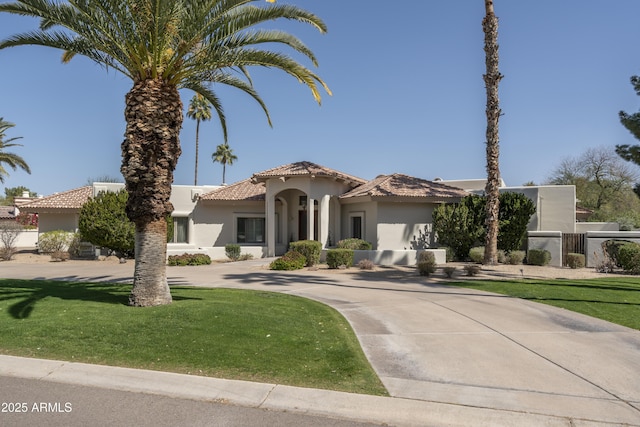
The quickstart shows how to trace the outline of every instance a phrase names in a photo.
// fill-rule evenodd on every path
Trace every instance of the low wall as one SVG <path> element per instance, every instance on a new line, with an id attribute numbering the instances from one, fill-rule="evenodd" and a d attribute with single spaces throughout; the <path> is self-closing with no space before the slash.
<path id="1" fill-rule="evenodd" d="M 15 247 L 19 249 L 28 248 L 34 248 L 37 246 L 38 238 L 38 232 L 37 228 L 32 230 L 24 230 L 20 232 L 17 238 L 15 243 Z"/>
<path id="2" fill-rule="evenodd" d="M 549 265 L 558 267 L 562 267 L 562 232 L 558 231 L 530 231 L 528 234 L 528 249 L 548 250 L 551 255 L 551 259 Z"/>
<path id="3" fill-rule="evenodd" d="M 185 253 L 192 254 L 208 254 L 212 260 L 220 260 L 228 258 L 226 254 L 225 247 L 221 246 L 211 247 L 197 247 L 192 245 L 178 244 L 168 244 L 167 251 L 168 256 L 173 255 L 181 255 Z M 267 251 L 267 247 L 257 246 L 241 246 L 241 254 L 250 254 L 255 259 L 266 257 Z"/>
<path id="4" fill-rule="evenodd" d="M 437 264 L 446 264 L 446 250 L 442 249 L 427 249 L 418 251 L 416 250 L 354 250 L 354 265 L 357 265 L 358 262 L 362 260 L 367 259 L 378 265 L 386 266 L 393 265 L 416 265 L 417 261 L 418 253 L 424 251 L 434 253 L 435 259 Z M 321 257 L 322 261 L 326 260 L 326 250 L 323 250 Z"/>
<path id="5" fill-rule="evenodd" d="M 638 243 L 640 243 L 640 231 L 620 231 L 616 232 L 606 231 L 591 231 L 586 233 L 585 240 L 585 249 L 586 267 L 595 267 L 604 260 L 604 255 L 602 247 L 602 243 L 608 240 L 626 240 Z"/>
<path id="6" fill-rule="evenodd" d="M 619 223 L 615 222 L 576 222 L 576 228 L 575 233 L 586 233 L 590 231 L 619 231 Z"/>

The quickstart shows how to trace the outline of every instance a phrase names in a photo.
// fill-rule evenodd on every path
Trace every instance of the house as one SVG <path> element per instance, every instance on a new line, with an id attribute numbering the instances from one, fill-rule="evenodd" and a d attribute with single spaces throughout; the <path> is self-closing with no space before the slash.
<path id="1" fill-rule="evenodd" d="M 194 186 L 174 185 L 172 189 L 174 236 L 168 247 L 168 254 L 205 253 L 215 259 L 225 258 L 225 245 L 232 243 L 241 245 L 242 252 L 258 257 L 277 256 L 286 252 L 289 242 L 307 239 L 321 241 L 323 248 L 333 247 L 340 239 L 355 237 L 369 241 L 374 248 L 366 257 L 379 264 L 413 264 L 419 250 L 435 250 L 437 262 L 444 262 L 444 251 L 439 249 L 432 228 L 432 213 L 441 203 L 454 203 L 481 187 L 480 180 L 448 181 L 437 180 L 431 181 L 401 174 L 381 175 L 369 181 L 307 161 L 302 161 L 265 170 L 237 183 L 221 186 Z M 87 200 L 102 191 L 118 191 L 124 184 L 95 183 L 88 186 L 38 199 L 21 206 L 22 211 L 39 213 L 41 233 L 58 229 L 77 231 L 79 210 Z M 505 187 L 501 190 L 521 192 L 533 200 L 538 210 L 528 226 L 530 231 L 552 230 L 575 233 L 575 188 L 571 186 Z"/>

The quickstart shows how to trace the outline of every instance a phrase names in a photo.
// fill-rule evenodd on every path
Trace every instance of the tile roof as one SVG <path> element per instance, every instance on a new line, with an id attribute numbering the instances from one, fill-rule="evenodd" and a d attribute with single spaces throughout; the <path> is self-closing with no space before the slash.
<path id="1" fill-rule="evenodd" d="M 93 194 L 92 186 L 85 186 L 77 189 L 70 190 L 34 200 L 20 206 L 21 210 L 29 212 L 36 212 L 43 209 L 80 209 Z"/>
<path id="2" fill-rule="evenodd" d="M 266 189 L 264 185 L 259 183 L 253 183 L 250 178 L 245 180 L 220 188 L 204 194 L 200 198 L 200 200 L 219 201 L 264 201 L 265 197 Z"/>
<path id="3" fill-rule="evenodd" d="M 358 185 L 364 184 L 366 180 L 350 175 L 306 161 L 302 161 L 281 166 L 257 173 L 253 174 L 252 181 L 257 182 L 264 181 L 270 178 L 305 176 L 317 176 L 334 178 L 339 179 L 351 184 Z"/>
<path id="4" fill-rule="evenodd" d="M 11 206 L 0 206 L 0 219 L 6 220 L 7 219 L 16 219 L 15 212 L 15 207 Z"/>
<path id="5" fill-rule="evenodd" d="M 355 197 L 368 196 L 373 197 L 392 196 L 399 197 L 434 198 L 440 199 L 457 198 L 466 197 L 469 193 L 461 189 L 436 182 L 425 180 L 397 173 L 390 175 L 380 175 L 373 180 L 340 196 L 341 199 Z"/>

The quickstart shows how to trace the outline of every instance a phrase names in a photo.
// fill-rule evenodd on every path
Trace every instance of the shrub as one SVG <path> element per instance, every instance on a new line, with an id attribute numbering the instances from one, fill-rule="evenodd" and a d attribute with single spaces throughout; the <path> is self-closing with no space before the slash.
<path id="1" fill-rule="evenodd" d="M 536 207 L 531 199 L 521 193 L 509 192 L 504 192 L 499 194 L 499 232 L 497 242 L 498 248 L 508 252 L 521 249 L 524 240 L 526 236 L 527 227 L 531 217 L 536 211 Z"/>
<path id="2" fill-rule="evenodd" d="M 225 253 L 228 258 L 233 261 L 237 261 L 240 259 L 241 253 L 241 248 L 239 244 L 226 244 L 225 247 Z"/>
<path id="3" fill-rule="evenodd" d="M 473 264 L 468 264 L 463 267 L 468 276 L 475 276 L 481 271 L 481 267 L 479 265 Z"/>
<path id="4" fill-rule="evenodd" d="M 241 254 L 239 258 L 237 259 L 240 261 L 250 260 L 253 259 L 253 255 L 249 253 L 244 253 L 246 254 Z"/>
<path id="5" fill-rule="evenodd" d="M 548 265 L 551 259 L 551 255 L 548 250 L 538 249 L 529 249 L 527 256 L 527 263 L 531 265 L 545 266 Z"/>
<path id="6" fill-rule="evenodd" d="M 524 260 L 526 253 L 523 251 L 510 251 L 506 257 L 506 263 L 513 265 L 522 264 Z"/>
<path id="7" fill-rule="evenodd" d="M 427 251 L 423 251 L 418 254 L 418 261 L 417 265 L 418 271 L 421 276 L 428 276 L 431 274 L 435 273 L 437 268 L 437 264 L 435 259 L 435 255 L 431 252 Z"/>
<path id="8" fill-rule="evenodd" d="M 634 274 L 640 274 L 640 244 L 632 242 L 629 242 L 619 247 L 618 257 L 620 264 L 624 271 L 630 272 Z"/>
<path id="9" fill-rule="evenodd" d="M 467 257 L 471 248 L 480 242 L 484 231 L 483 221 L 484 216 L 483 211 L 484 202 L 482 197 L 476 195 L 472 195 L 462 199 L 459 204 L 442 204 L 435 209 L 433 213 L 433 230 L 437 237 L 437 241 L 439 245 L 450 247 L 456 259 L 463 259 Z"/>
<path id="10" fill-rule="evenodd" d="M 373 270 L 375 266 L 375 265 L 372 260 L 367 259 L 363 259 L 358 262 L 357 267 L 362 270 Z"/>
<path id="11" fill-rule="evenodd" d="M 583 254 L 573 253 L 568 253 L 567 256 L 567 266 L 568 266 L 573 269 L 584 268 L 585 266 L 585 257 Z"/>
<path id="12" fill-rule="evenodd" d="M 208 255 L 204 254 L 191 254 L 185 253 L 181 255 L 173 255 L 168 257 L 168 266 L 188 266 L 207 265 L 211 264 L 211 259 Z"/>
<path id="13" fill-rule="evenodd" d="M 364 250 L 372 250 L 372 244 L 364 240 L 356 238 L 349 238 L 338 241 L 337 248 L 341 249 Z"/>
<path id="14" fill-rule="evenodd" d="M 497 261 L 502 264 L 506 263 L 507 259 L 507 255 L 505 251 L 501 249 L 497 251 Z"/>
<path id="15" fill-rule="evenodd" d="M 96 246 L 108 249 L 110 254 L 114 252 L 119 256 L 130 257 L 134 256 L 135 240 L 135 224 L 128 219 L 125 209 L 128 198 L 128 194 L 124 189 L 116 192 L 108 191 L 101 192 L 95 197 L 88 200 L 80 210 L 78 226 L 82 239 Z"/>
<path id="16" fill-rule="evenodd" d="M 17 252 L 16 241 L 19 235 L 23 228 L 19 223 L 10 223 L 8 222 L 0 225 L 0 243 L 3 245 L 0 249 L 0 258 L 7 261 L 12 259 L 13 255 Z"/>
<path id="17" fill-rule="evenodd" d="M 608 240 L 602 243 L 602 248 L 606 258 L 608 258 L 614 265 L 618 267 L 622 267 L 621 263 L 619 259 L 619 249 L 624 245 L 632 242 L 625 240 Z"/>
<path id="18" fill-rule="evenodd" d="M 278 258 L 271 263 L 269 267 L 272 270 L 295 270 L 304 268 L 307 262 L 305 256 L 298 252 L 290 250 L 281 257 Z"/>
<path id="19" fill-rule="evenodd" d="M 452 278 L 456 270 L 456 267 L 452 266 L 447 266 L 442 268 L 447 278 Z"/>
<path id="20" fill-rule="evenodd" d="M 303 241 L 292 242 L 290 245 L 290 250 L 297 252 L 304 256 L 306 260 L 306 266 L 309 267 L 316 265 L 319 262 L 322 249 L 322 245 L 320 242 L 312 240 L 301 240 Z"/>
<path id="21" fill-rule="evenodd" d="M 61 230 L 54 230 L 56 231 L 51 231 L 41 234 L 39 238 L 38 245 L 39 252 L 46 253 L 63 252 L 68 251 L 75 238 L 75 233 L 68 232 Z"/>
<path id="22" fill-rule="evenodd" d="M 339 249 L 331 249 L 327 251 L 326 257 L 326 261 L 328 266 L 333 269 L 339 268 L 343 266 L 347 268 L 351 267 L 353 265 L 354 255 L 354 250 L 350 249 L 341 248 Z"/>
<path id="23" fill-rule="evenodd" d="M 479 247 L 475 247 L 471 248 L 468 255 L 472 262 L 478 263 L 482 263 L 484 259 L 485 246 L 481 246 Z"/>

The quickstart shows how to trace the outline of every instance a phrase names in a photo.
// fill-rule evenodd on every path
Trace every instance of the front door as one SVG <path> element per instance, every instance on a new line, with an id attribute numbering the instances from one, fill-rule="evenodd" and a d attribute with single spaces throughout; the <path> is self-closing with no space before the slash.
<path id="1" fill-rule="evenodd" d="M 304 210 L 299 210 L 298 227 L 298 240 L 307 240 L 309 237 L 307 224 L 308 220 L 308 211 Z M 315 241 L 318 237 L 318 217 L 317 212 L 314 212 L 314 231 Z"/>

